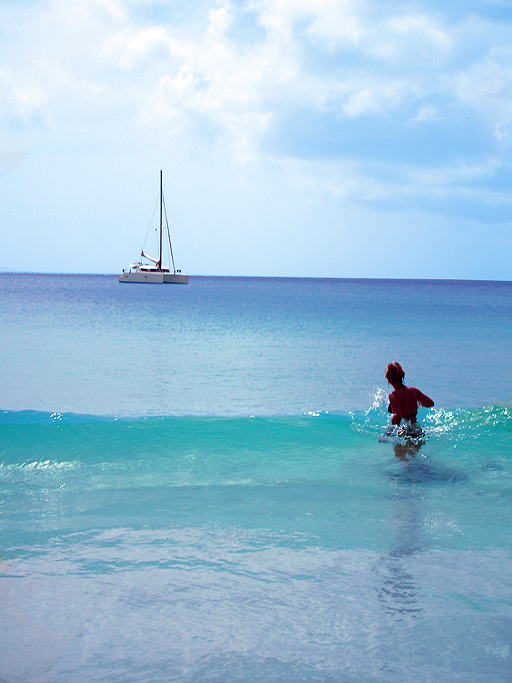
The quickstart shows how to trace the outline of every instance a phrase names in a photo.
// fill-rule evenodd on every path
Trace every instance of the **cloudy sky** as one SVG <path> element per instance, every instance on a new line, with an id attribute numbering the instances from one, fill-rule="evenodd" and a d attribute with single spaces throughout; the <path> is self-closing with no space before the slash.
<path id="1" fill-rule="evenodd" d="M 137 258 L 143 243 L 158 187 L 159 169 L 163 169 L 168 211 L 178 267 L 191 274 L 338 277 L 402 277 L 512 280 L 512 4 L 499 0 L 189 0 L 1 0 L 0 15 L 0 269 L 52 272 L 115 273 Z"/>

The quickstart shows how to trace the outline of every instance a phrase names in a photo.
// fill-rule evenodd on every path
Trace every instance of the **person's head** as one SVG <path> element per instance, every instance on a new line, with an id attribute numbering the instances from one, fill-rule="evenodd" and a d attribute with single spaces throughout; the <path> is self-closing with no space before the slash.
<path id="1" fill-rule="evenodd" d="M 403 383 L 404 378 L 405 374 L 401 366 L 398 362 L 393 362 L 388 365 L 386 369 L 385 377 L 390 384 L 395 388 L 400 387 Z"/>

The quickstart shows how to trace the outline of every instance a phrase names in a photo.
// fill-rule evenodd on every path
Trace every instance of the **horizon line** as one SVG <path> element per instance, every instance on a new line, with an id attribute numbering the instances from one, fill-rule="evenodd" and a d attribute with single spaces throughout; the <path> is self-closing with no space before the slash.
<path id="1" fill-rule="evenodd" d="M 377 281 L 446 282 L 463 282 L 512 283 L 512 280 L 508 279 L 468 278 L 460 278 L 438 277 L 431 278 L 425 277 L 412 277 L 408 278 L 365 276 L 313 276 L 291 275 L 284 276 L 280 275 L 229 275 L 207 274 L 195 274 L 188 277 L 195 278 L 271 279 L 330 280 L 373 280 Z M 37 271 L 27 271 L 8 269 L 0 267 L 0 275 L 37 275 L 60 276 L 111 277 L 119 277 L 118 273 L 97 273 L 75 272 Z"/>

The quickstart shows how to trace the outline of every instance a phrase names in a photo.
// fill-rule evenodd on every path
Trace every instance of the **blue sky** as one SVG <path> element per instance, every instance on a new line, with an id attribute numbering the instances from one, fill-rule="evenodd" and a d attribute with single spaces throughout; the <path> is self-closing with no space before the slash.
<path id="1" fill-rule="evenodd" d="M 162 167 L 177 266 L 193 274 L 329 277 L 408 277 L 512 280 L 512 4 L 501 0 L 388 2 L 381 0 L 159 0 L 3 0 L 0 15 L 0 267 L 21 271 L 115 273 L 137 258 L 145 236 Z"/>

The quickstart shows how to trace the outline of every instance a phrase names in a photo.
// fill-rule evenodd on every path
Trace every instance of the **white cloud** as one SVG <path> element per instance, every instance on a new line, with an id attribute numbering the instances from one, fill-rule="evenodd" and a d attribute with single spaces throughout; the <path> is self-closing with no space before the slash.
<path id="1" fill-rule="evenodd" d="M 309 25 L 306 30 L 306 34 L 312 42 L 321 47 L 331 50 L 345 46 L 354 47 L 365 33 L 365 29 L 358 14 L 366 8 L 366 3 L 362 2 L 356 4 L 349 0 L 253 0 L 249 5 L 258 12 L 259 17 L 258 21 L 274 39 L 278 38 L 284 41 L 293 40 L 294 30 L 298 22 L 307 21 Z"/>
<path id="2" fill-rule="evenodd" d="M 407 59 L 407 65 L 428 59 L 428 65 L 431 69 L 437 60 L 445 58 L 453 47 L 453 43 L 446 31 L 439 28 L 425 15 L 417 16 L 408 16 L 394 17 L 386 22 L 374 32 L 374 53 L 385 58 L 391 57 L 395 60 Z"/>
<path id="3" fill-rule="evenodd" d="M 141 61 L 151 59 L 165 59 L 169 57 L 172 50 L 172 41 L 163 27 L 150 27 L 135 33 L 131 32 L 127 29 L 108 37 L 103 46 L 101 52 L 106 58 L 114 62 L 118 69 L 129 70 L 139 66 Z"/>
<path id="4" fill-rule="evenodd" d="M 445 199 L 454 198 L 480 202 L 489 206 L 512 205 L 512 197 L 510 192 L 495 190 L 485 186 L 476 188 L 471 184 L 485 180 L 489 180 L 500 170 L 502 162 L 494 157 L 483 164 L 468 164 L 462 163 L 452 166 L 429 168 L 407 164 L 397 165 L 374 165 L 374 176 L 385 176 L 385 180 L 369 177 L 368 164 L 360 162 L 346 162 L 342 165 L 335 162 L 300 162 L 288 160 L 284 163 L 294 166 L 293 175 L 297 177 L 301 186 L 314 194 L 326 193 L 333 197 L 340 197 L 358 203 L 382 201 L 396 203 L 413 196 L 434 199 Z"/>
<path id="5" fill-rule="evenodd" d="M 426 14 L 372 15 L 372 3 L 355 4 L 349 0 L 254 0 L 242 6 L 222 0 L 209 9 L 206 28 L 202 34 L 186 35 L 181 25 L 144 25 L 131 19 L 130 4 L 108 0 L 55 0 L 42 8 L 32 26 L 26 11 L 25 40 L 21 40 L 28 53 L 44 55 L 37 65 L 20 57 L 8 82 L 15 82 L 4 99 L 23 121 L 36 111 L 41 119 L 58 123 L 59 115 L 90 107 L 119 115 L 124 105 L 127 117 L 149 122 L 193 115 L 208 119 L 216 127 L 221 140 L 234 150 L 250 149 L 252 154 L 280 110 L 299 106 L 352 118 L 370 115 L 388 115 L 401 106 L 416 102 L 416 121 L 431 120 L 435 108 L 437 121 L 444 117 L 436 105 L 422 103 L 422 97 L 447 94 L 472 107 L 462 85 L 465 79 L 474 81 L 479 64 L 450 75 L 440 63 L 454 47 L 447 28 Z M 237 40 L 236 21 L 250 14 L 265 31 L 262 39 L 250 44 Z M 345 61 L 342 53 L 325 57 L 324 46 L 328 52 L 347 50 L 358 59 Z M 311 65 L 308 54 L 316 49 L 316 63 Z"/>
<path id="6" fill-rule="evenodd" d="M 85 25 L 112 20 L 123 21 L 127 20 L 127 13 L 122 1 L 118 2 L 111 0 L 50 0 L 49 4 L 51 13 L 63 18 L 68 27 L 72 30 L 79 30 Z"/>
<path id="7" fill-rule="evenodd" d="M 3 119 L 4 124 L 15 123 L 26 126 L 36 126 L 43 125 L 44 113 L 47 103 L 47 96 L 43 89 L 36 80 L 30 79 L 19 80 L 9 66 L 0 66 L 0 120 Z"/>
<path id="8" fill-rule="evenodd" d="M 420 106 L 417 114 L 412 121 L 417 122 L 432 122 L 446 119 L 446 116 L 440 116 L 438 112 L 437 107 L 433 105 Z"/>

